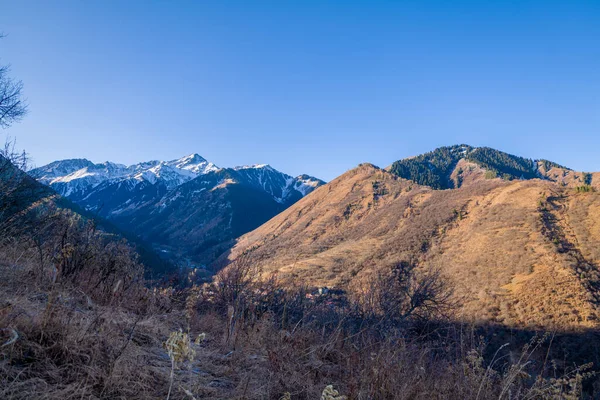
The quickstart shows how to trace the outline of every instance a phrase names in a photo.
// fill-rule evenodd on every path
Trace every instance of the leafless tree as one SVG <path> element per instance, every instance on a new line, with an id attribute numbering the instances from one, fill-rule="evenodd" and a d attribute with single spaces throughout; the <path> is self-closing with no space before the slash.
<path id="1" fill-rule="evenodd" d="M 419 268 L 412 262 L 403 261 L 393 266 L 389 271 L 381 272 L 366 283 L 365 288 L 359 295 L 357 299 L 365 316 L 375 318 L 379 316 L 392 323 L 398 323 L 411 319 L 417 319 L 428 320 L 443 317 L 453 309 L 453 291 L 449 283 L 441 274 L 439 270 L 425 267 Z"/>
<path id="2" fill-rule="evenodd" d="M 27 168 L 28 160 L 26 153 L 15 151 L 15 142 L 7 138 L 4 147 L 0 149 L 0 231 L 1 237 L 7 237 L 8 230 L 19 225 L 14 221 L 35 199 L 31 196 L 35 186 L 32 181 L 24 172 Z M 23 86 L 22 82 L 11 79 L 8 74 L 9 66 L 0 66 L 0 128 L 7 128 L 22 118 L 27 113 L 27 106 L 23 99 L 22 92 Z M 0 32 L 0 39 L 5 36 Z"/>
<path id="3" fill-rule="evenodd" d="M 7 128 L 12 125 L 12 123 L 20 121 L 27 111 L 27 105 L 23 97 L 23 82 L 11 79 L 9 76 L 10 67 L 5 65 L 0 67 L 0 128 Z M 3 36 L 0 32 L 0 40 Z"/>
<path id="4" fill-rule="evenodd" d="M 260 275 L 260 268 L 249 255 L 242 255 L 217 273 L 215 277 L 215 285 L 219 303 L 236 306 L 240 301 L 246 301 L 248 296 L 250 296 L 256 288 L 256 283 Z"/>
<path id="5" fill-rule="evenodd" d="M 24 172 L 27 168 L 28 160 L 26 153 L 15 150 L 14 142 L 7 140 L 5 146 L 0 149 L 0 237 L 6 238 L 14 234 L 14 229 L 20 229 L 25 228 L 24 217 L 27 212 L 39 201 L 44 197 L 50 194 L 50 191 L 38 183 Z"/>

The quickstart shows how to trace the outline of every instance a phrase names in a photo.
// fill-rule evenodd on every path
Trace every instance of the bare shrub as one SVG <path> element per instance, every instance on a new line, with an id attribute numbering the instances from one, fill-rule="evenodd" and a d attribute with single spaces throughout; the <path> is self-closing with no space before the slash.
<path id="1" fill-rule="evenodd" d="M 380 272 L 366 281 L 354 297 L 361 315 L 367 319 L 387 321 L 385 326 L 401 324 L 409 320 L 437 320 L 446 318 L 455 306 L 453 299 L 453 289 L 447 280 L 443 277 L 438 269 L 428 268 L 417 268 L 414 263 L 403 261 L 393 266 L 389 271 Z"/>
<path id="2" fill-rule="evenodd" d="M 260 276 L 261 269 L 259 268 L 257 263 L 254 263 L 249 255 L 243 255 L 217 273 L 214 280 L 213 286 L 217 304 L 225 306 L 238 306 L 249 301 L 257 287 L 257 283 Z"/>

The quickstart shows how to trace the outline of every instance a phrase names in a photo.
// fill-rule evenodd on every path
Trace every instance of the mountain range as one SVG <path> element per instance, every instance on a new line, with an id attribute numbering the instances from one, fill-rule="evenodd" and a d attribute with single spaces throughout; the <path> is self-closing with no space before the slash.
<path id="1" fill-rule="evenodd" d="M 292 177 L 265 164 L 227 168 L 219 168 L 196 153 L 176 160 L 166 161 L 148 161 L 128 166 L 110 162 L 95 164 L 87 159 L 75 159 L 56 161 L 30 171 L 30 175 L 86 210 L 115 223 L 120 228 L 138 235 L 141 239 L 153 244 L 165 257 L 177 259 L 186 258 L 202 264 L 208 264 L 233 244 L 235 238 L 255 228 L 324 183 L 320 180 L 307 175 Z"/>
<path id="2" fill-rule="evenodd" d="M 243 255 L 259 265 L 265 276 L 275 273 L 283 284 L 341 288 L 350 292 L 362 290 L 372 275 L 409 262 L 421 270 L 436 269 L 451 283 L 460 306 L 460 319 L 476 322 L 485 321 L 509 326 L 578 329 L 600 325 L 600 173 L 579 172 L 551 161 L 528 159 L 485 147 L 458 145 L 438 148 L 428 153 L 396 161 L 384 169 L 365 162 L 327 183 L 305 175 L 294 178 L 265 165 L 219 168 L 196 154 L 168 162 L 153 161 L 127 166 L 111 163 L 94 164 L 83 159 L 58 161 L 30 172 L 35 178 L 81 206 L 150 243 L 166 257 L 220 267 Z"/>

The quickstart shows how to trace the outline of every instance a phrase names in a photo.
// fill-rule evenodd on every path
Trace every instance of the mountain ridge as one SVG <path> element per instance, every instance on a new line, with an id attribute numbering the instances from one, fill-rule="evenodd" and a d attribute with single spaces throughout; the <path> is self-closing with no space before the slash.
<path id="1" fill-rule="evenodd" d="M 191 179 L 195 176 L 218 169 L 218 167 L 197 154 L 197 152 L 177 159 L 167 161 L 151 160 L 133 164 L 128 166 L 108 161 L 95 164 L 86 159 L 70 159 L 56 161 L 29 171 L 31 175 L 41 182 L 57 189 L 60 194 L 67 196 L 72 195 L 72 185 L 68 183 L 79 180 L 77 186 L 84 187 L 94 187 L 107 180 L 131 179 L 142 180 L 147 180 L 154 184 L 158 180 L 168 182 L 180 180 L 182 182 Z M 164 172 L 171 175 L 165 178 L 160 175 Z"/>
<path id="2" fill-rule="evenodd" d="M 460 318 L 471 322 L 484 321 L 510 326 L 573 329 L 599 326 L 600 306 L 596 293 L 600 276 L 600 254 L 595 249 L 600 248 L 600 201 L 598 173 L 576 172 L 549 161 L 523 162 L 524 158 L 509 158 L 506 165 L 494 161 L 506 157 L 486 149 L 471 160 L 461 156 L 456 162 L 443 164 L 444 158 L 438 159 L 436 174 L 425 174 L 432 186 L 418 183 L 418 176 L 403 177 L 391 170 L 364 163 L 319 188 L 258 228 L 240 237 L 234 247 L 218 261 L 223 264 L 234 261 L 240 256 L 251 257 L 267 277 L 274 273 L 285 284 L 334 287 L 358 292 L 372 275 L 404 262 L 414 263 L 419 269 L 437 268 L 453 286 L 463 305 Z M 531 166 L 531 174 L 516 177 L 497 174 L 524 165 Z M 438 182 L 456 181 L 462 181 L 453 188 L 434 188 Z M 428 167 L 429 158 L 421 157 L 422 165 L 411 164 L 415 171 Z"/>
<path id="3" fill-rule="evenodd" d="M 396 161 L 385 169 L 399 176 L 436 189 L 450 189 L 459 187 L 461 183 L 459 177 L 452 177 L 459 162 L 463 161 L 484 169 L 489 180 L 498 177 L 506 180 L 525 179 L 533 179 L 537 178 L 568 183 L 573 183 L 579 179 L 559 179 L 574 173 L 574 171 L 557 163 L 543 159 L 532 159 L 514 155 L 488 147 L 478 147 L 462 144 L 458 145 L 439 147 L 429 152 Z M 558 170 L 563 176 L 554 176 Z M 582 179 L 580 184 L 587 184 Z M 454 174 L 460 176 L 463 172 Z"/>
<path id="4" fill-rule="evenodd" d="M 31 175 L 88 211 L 114 222 L 118 226 L 152 243 L 166 256 L 186 259 L 190 257 L 203 264 L 213 261 L 220 251 L 225 251 L 236 237 L 255 228 L 324 183 L 319 179 L 306 175 L 294 177 L 279 171 L 267 164 L 259 164 L 222 169 L 195 153 L 175 160 L 167 161 L 152 160 L 127 166 L 110 162 L 95 164 L 85 159 L 73 159 L 54 162 L 31 171 Z M 180 232 L 175 227 L 186 230 Z"/>

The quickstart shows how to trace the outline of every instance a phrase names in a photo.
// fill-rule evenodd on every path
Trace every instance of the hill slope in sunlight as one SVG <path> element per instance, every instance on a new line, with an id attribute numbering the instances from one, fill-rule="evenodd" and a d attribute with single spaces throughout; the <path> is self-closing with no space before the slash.
<path id="1" fill-rule="evenodd" d="M 274 272 L 287 284 L 302 284 L 358 290 L 370 274 L 404 261 L 418 264 L 422 268 L 438 268 L 455 288 L 455 295 L 462 305 L 456 317 L 463 320 L 495 322 L 510 326 L 575 328 L 598 326 L 600 242 L 600 195 L 589 184 L 597 184 L 596 174 L 579 173 L 546 161 L 525 162 L 533 168 L 529 179 L 515 179 L 515 175 L 497 178 L 506 168 L 468 155 L 467 151 L 441 172 L 435 182 L 459 182 L 456 189 L 438 190 L 416 183 L 420 175 L 411 176 L 414 180 L 405 179 L 392 172 L 368 164 L 363 164 L 321 187 L 257 229 L 241 237 L 227 257 L 230 261 L 243 253 L 251 253 L 266 274 Z M 413 164 L 413 171 L 423 170 L 427 166 Z"/>

